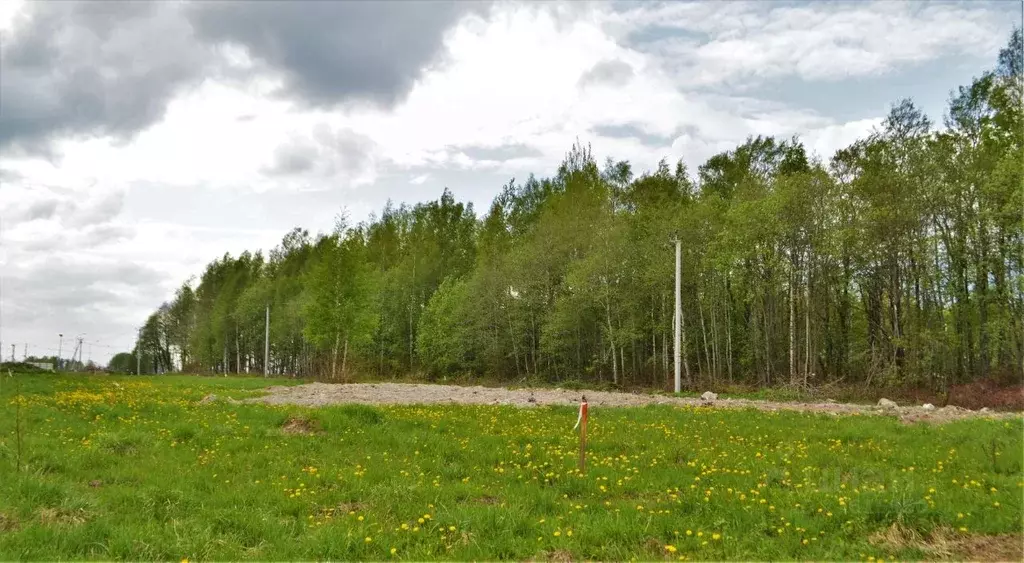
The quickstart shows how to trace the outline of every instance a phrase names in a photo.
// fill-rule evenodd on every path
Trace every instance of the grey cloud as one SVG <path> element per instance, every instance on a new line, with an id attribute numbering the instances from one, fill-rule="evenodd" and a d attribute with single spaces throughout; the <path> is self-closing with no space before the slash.
<path id="1" fill-rule="evenodd" d="M 581 76 L 578 83 L 579 87 L 584 87 L 592 85 L 599 85 L 622 86 L 628 83 L 634 75 L 634 69 L 627 62 L 616 60 L 605 60 L 599 62 Z"/>
<path id="2" fill-rule="evenodd" d="M 633 138 L 638 140 L 644 145 L 651 147 L 662 147 L 670 145 L 672 141 L 672 136 L 668 137 L 647 133 L 636 124 L 621 124 L 619 125 L 600 125 L 593 127 L 593 132 L 599 136 L 613 138 Z"/>
<path id="3" fill-rule="evenodd" d="M 460 147 L 457 149 L 471 159 L 476 160 L 490 160 L 505 161 L 520 158 L 530 158 L 543 156 L 542 152 L 534 147 L 519 143 L 515 144 L 503 145 L 495 147 L 471 146 Z"/>
<path id="4" fill-rule="evenodd" d="M 67 218 L 66 224 L 76 227 L 82 227 L 109 222 L 120 214 L 124 207 L 125 191 L 117 191 L 108 194 L 101 199 L 96 200 L 84 206 L 77 206 Z"/>
<path id="5" fill-rule="evenodd" d="M 38 201 L 31 204 L 28 207 L 21 215 L 21 219 L 28 221 L 51 218 L 56 212 L 59 202 L 55 199 L 47 199 L 49 200 Z"/>
<path id="6" fill-rule="evenodd" d="M 50 140 L 59 136 L 109 135 L 119 140 L 131 138 L 136 132 L 162 118 L 168 102 L 181 87 L 198 82 L 211 59 L 207 49 L 193 39 L 189 25 L 180 15 L 178 6 L 172 3 L 63 1 L 26 3 L 27 17 L 4 39 L 0 67 L 0 150 L 25 153 L 50 153 Z"/>
<path id="7" fill-rule="evenodd" d="M 346 101 L 363 101 L 388 108 L 402 100 L 426 67 L 435 61 L 443 45 L 444 32 L 470 11 L 478 11 L 488 5 L 474 2 L 420 0 L 413 2 L 292 2 L 268 0 L 248 3 L 213 1 L 196 2 L 188 6 L 187 13 L 201 38 L 212 43 L 226 43 L 244 47 L 252 58 L 267 69 L 277 72 L 284 80 L 283 94 L 316 107 L 330 107 Z"/>
<path id="8" fill-rule="evenodd" d="M 266 171 L 271 175 L 290 175 L 304 173 L 312 170 L 319 154 L 318 148 L 308 143 L 298 142 L 282 144 L 275 150 L 273 163 Z"/>
<path id="9" fill-rule="evenodd" d="M 62 137 L 109 136 L 119 143 L 132 139 L 137 132 L 161 120 L 172 97 L 211 76 L 249 80 L 253 72 L 269 72 L 283 79 L 282 94 L 310 106 L 326 107 L 354 101 L 389 107 L 403 99 L 425 68 L 439 60 L 445 31 L 468 13 L 488 8 L 491 4 L 458 1 L 362 2 L 155 2 L 71 1 L 25 3 L 26 13 L 2 39 L 0 61 L 0 152 L 53 156 L 52 140 Z M 244 48 L 256 66 L 243 72 L 222 57 L 225 44 Z"/>
<path id="10" fill-rule="evenodd" d="M 334 129 L 322 124 L 316 127 L 309 138 L 295 138 L 279 146 L 275 151 L 273 162 L 263 172 L 272 176 L 287 176 L 311 173 L 326 177 L 330 177 L 340 174 L 354 175 L 362 172 L 371 163 L 376 146 L 372 139 L 349 129 Z"/>
<path id="11" fill-rule="evenodd" d="M 93 226 L 85 230 L 78 241 L 79 244 L 88 248 L 92 248 L 129 239 L 135 234 L 135 230 L 132 226 L 124 225 L 106 224 Z"/>

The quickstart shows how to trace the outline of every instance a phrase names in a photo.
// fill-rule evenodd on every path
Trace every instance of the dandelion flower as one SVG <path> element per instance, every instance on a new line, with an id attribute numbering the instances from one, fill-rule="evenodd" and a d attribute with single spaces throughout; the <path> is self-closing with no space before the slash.
<path id="1" fill-rule="evenodd" d="M 368 536 L 364 538 L 364 542 L 367 543 L 368 543 L 372 542 L 372 538 Z"/>
<path id="2" fill-rule="evenodd" d="M 670 553 L 674 553 L 678 550 L 677 549 L 675 546 L 671 545 L 666 545 L 664 549 Z"/>

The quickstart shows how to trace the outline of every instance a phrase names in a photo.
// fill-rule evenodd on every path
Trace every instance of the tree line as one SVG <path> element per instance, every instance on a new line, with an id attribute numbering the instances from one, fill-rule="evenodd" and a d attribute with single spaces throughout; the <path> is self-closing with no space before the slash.
<path id="1" fill-rule="evenodd" d="M 553 176 L 505 184 L 482 218 L 447 190 L 434 202 L 385 206 L 380 215 L 354 225 L 340 217 L 333 233 L 314 236 L 297 227 L 266 255 L 248 252 L 215 260 L 148 318 L 135 350 L 122 363 L 141 353 L 145 372 L 272 373 L 341 380 L 356 371 L 385 378 L 412 373 L 430 376 L 466 374 L 509 380 L 527 379 L 603 381 L 623 386 L 668 387 L 673 376 L 674 239 L 682 244 L 682 371 L 689 386 L 730 383 L 811 385 L 826 382 L 942 386 L 977 378 L 1024 379 L 1024 175 L 1024 124 L 1021 29 L 1015 29 L 995 68 L 952 93 L 941 129 L 908 99 L 895 103 L 879 128 L 824 161 L 809 156 L 798 138 L 757 137 L 711 158 L 691 174 L 682 161 L 637 174 L 628 162 L 608 159 L 600 166 L 587 145 L 575 144 Z M 265 318 L 269 306 L 269 365 L 264 366 Z"/>

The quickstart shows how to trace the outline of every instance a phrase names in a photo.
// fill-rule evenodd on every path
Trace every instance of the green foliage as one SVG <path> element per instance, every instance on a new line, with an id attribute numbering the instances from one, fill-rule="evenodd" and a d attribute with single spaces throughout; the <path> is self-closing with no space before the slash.
<path id="1" fill-rule="evenodd" d="M 114 355 L 108 364 L 108 370 L 114 373 L 125 374 L 134 373 L 136 369 L 136 359 L 134 354 L 125 352 L 122 352 Z"/>
<path id="2" fill-rule="evenodd" d="M 465 310 L 469 287 L 466 282 L 448 278 L 440 286 L 430 299 L 419 321 L 417 337 L 417 346 L 423 366 L 432 374 L 437 375 L 466 370 L 472 338 L 464 322 L 471 312 Z"/>
<path id="3" fill-rule="evenodd" d="M 296 228 L 265 259 L 260 255 L 226 256 L 210 264 L 196 284 L 187 283 L 145 323 L 139 342 L 144 374 L 181 370 L 335 376 L 340 366 L 379 377 L 421 373 L 481 375 L 504 381 L 542 380 L 670 388 L 674 305 L 674 239 L 682 242 L 682 357 L 686 383 L 692 388 L 733 384 L 808 386 L 830 382 L 943 387 L 977 378 L 1024 382 L 1024 105 L 1020 29 L 1000 54 L 995 68 L 953 93 L 942 131 L 908 99 L 896 102 L 875 132 L 832 155 L 810 156 L 799 138 L 751 137 L 734 149 L 712 156 L 691 176 L 682 162 L 643 172 L 610 157 L 601 169 L 587 145 L 575 143 L 552 177 L 507 182 L 481 219 L 445 189 L 437 200 L 413 205 L 386 205 L 379 216 L 351 228 L 342 221 L 332 235 L 314 237 Z M 270 306 L 270 366 L 263 366 L 265 311 Z"/>

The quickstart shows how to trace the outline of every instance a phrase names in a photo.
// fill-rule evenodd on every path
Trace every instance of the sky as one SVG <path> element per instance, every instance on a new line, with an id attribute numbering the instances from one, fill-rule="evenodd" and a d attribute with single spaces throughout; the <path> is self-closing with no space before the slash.
<path id="1" fill-rule="evenodd" d="M 912 98 L 940 128 L 950 92 L 991 68 L 1021 16 L 1021 2 L 703 2 L 699 3 L 394 1 L 102 2 L 0 0 L 0 265 L 3 277 L 0 348 L 4 358 L 56 353 L 68 358 L 78 335 L 86 343 L 82 357 L 104 364 L 114 353 L 131 350 L 138 326 L 189 277 L 198 278 L 209 261 L 228 253 L 271 249 L 292 227 L 327 233 L 342 210 L 356 223 L 378 213 L 388 200 L 412 203 L 435 200 L 446 186 L 481 214 L 508 180 L 551 175 L 575 140 L 590 144 L 597 159 L 629 159 L 637 172 L 682 159 L 693 173 L 711 155 L 733 148 L 752 135 L 798 136 L 821 159 L 869 134 L 899 98 Z"/>

